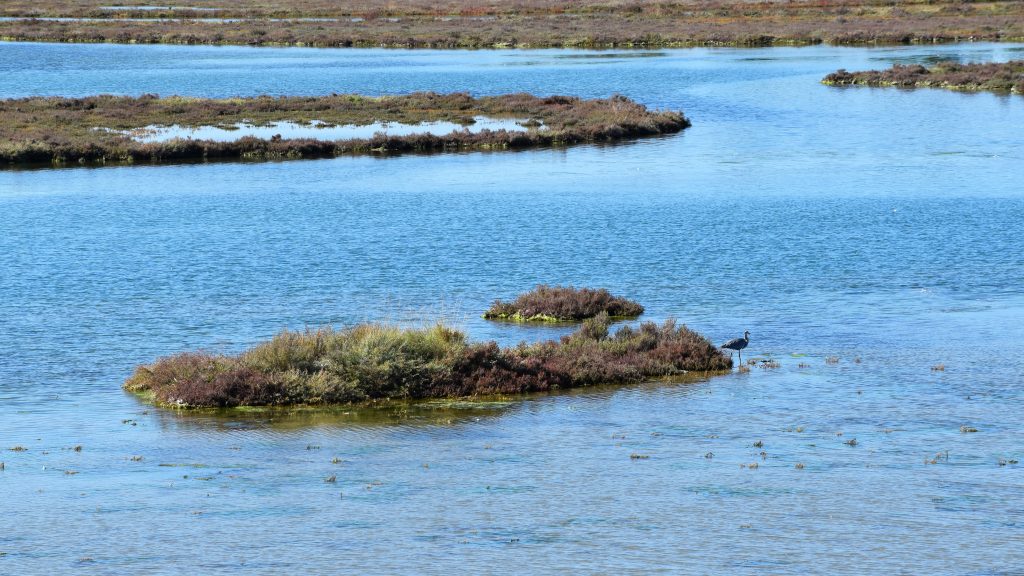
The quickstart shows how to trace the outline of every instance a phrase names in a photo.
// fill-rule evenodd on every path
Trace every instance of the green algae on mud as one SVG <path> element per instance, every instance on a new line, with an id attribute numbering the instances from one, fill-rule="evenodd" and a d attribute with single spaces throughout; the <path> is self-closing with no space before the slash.
<path id="1" fill-rule="evenodd" d="M 188 352 L 159 359 L 151 365 L 139 366 L 123 385 L 126 391 L 145 394 L 147 399 L 159 405 L 188 408 L 205 407 L 327 405 L 366 404 L 398 400 L 459 399 L 517 395 L 680 376 L 692 372 L 714 372 L 730 369 L 733 362 L 706 338 L 670 320 L 659 326 L 648 321 L 635 328 L 624 326 L 611 335 L 607 313 L 585 321 L 578 331 L 555 341 L 501 348 L 494 342 L 470 343 L 463 333 L 441 324 L 417 330 L 381 324 L 364 324 L 341 330 L 326 328 L 296 332 L 283 331 L 271 340 L 235 356 Z"/>
<path id="2" fill-rule="evenodd" d="M 486 418 L 501 416 L 516 408 L 528 403 L 554 397 L 570 399 L 576 396 L 609 397 L 622 390 L 622 384 L 599 384 L 582 388 L 575 388 L 518 394 L 418 400 L 408 399 L 375 400 L 350 404 L 245 405 L 228 407 L 188 407 L 176 405 L 160 404 L 160 417 L 173 418 L 175 426 L 195 427 L 203 430 L 228 425 L 235 429 L 240 425 L 281 430 L 301 430 L 313 427 L 332 427 L 409 425 L 450 426 L 473 422 Z M 694 371 L 645 380 L 631 385 L 634 389 L 654 390 L 668 386 L 696 385 L 718 375 L 728 374 L 728 370 L 706 372 Z M 135 396 L 145 404 L 156 404 L 153 394 L 135 392 Z"/>
<path id="3" fill-rule="evenodd" d="M 351 94 L 310 97 L 259 97 L 215 99 L 146 95 L 138 97 L 103 95 L 80 98 L 40 97 L 0 100 L 0 167 L 46 164 L 57 166 L 154 163 L 222 159 L 253 160 L 311 158 L 359 154 L 387 155 L 400 153 L 514 149 L 618 141 L 680 132 L 691 124 L 680 112 L 649 110 L 644 106 L 620 95 L 604 99 L 518 94 L 475 98 L 465 93 L 442 94 L 422 92 L 398 96 L 371 97 Z M 443 121 L 467 127 L 480 118 L 517 120 L 522 130 L 458 129 L 444 135 L 421 132 L 397 136 L 378 131 L 373 136 L 342 139 L 296 138 L 240 136 L 232 141 L 180 138 L 150 142 L 141 141 L 133 134 L 158 127 L 218 127 L 229 131 L 241 124 L 270 127 L 280 122 L 329 127 L 373 125 L 377 123 L 417 124 Z"/>
<path id="4" fill-rule="evenodd" d="M 1024 60 L 1015 60 L 999 63 L 975 63 L 963 64 L 952 60 L 935 63 L 931 68 L 916 64 L 908 65 L 894 64 L 891 69 L 850 72 L 842 69 L 828 75 L 822 80 L 823 84 L 835 86 L 860 85 L 879 87 L 924 88 L 939 88 L 966 91 L 985 91 L 1024 94 Z"/>
<path id="5" fill-rule="evenodd" d="M 533 290 L 520 294 L 511 302 L 496 300 L 483 315 L 484 319 L 528 323 L 574 323 L 605 313 L 610 319 L 627 319 L 639 317 L 644 311 L 643 305 L 622 297 L 614 296 L 606 289 L 576 288 L 572 286 L 556 286 L 538 285 Z"/>

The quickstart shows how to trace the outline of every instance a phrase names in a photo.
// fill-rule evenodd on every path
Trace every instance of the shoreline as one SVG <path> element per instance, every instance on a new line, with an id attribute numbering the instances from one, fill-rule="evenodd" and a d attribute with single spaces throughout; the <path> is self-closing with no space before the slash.
<path id="1" fill-rule="evenodd" d="M 457 51 L 540 50 L 548 49 L 565 50 L 647 50 L 709 48 L 731 48 L 742 49 L 826 46 L 862 48 L 877 47 L 948 45 L 962 43 L 1024 43 L 1024 34 L 1011 36 L 976 35 L 954 36 L 901 36 L 897 38 L 855 38 L 837 41 L 821 38 L 791 38 L 767 36 L 753 38 L 728 40 L 705 39 L 683 40 L 573 40 L 545 43 L 508 43 L 504 42 L 484 43 L 382 41 L 372 40 L 353 42 L 345 41 L 313 42 L 293 41 L 275 42 L 271 41 L 249 42 L 197 41 L 193 38 L 163 39 L 133 38 L 129 40 L 101 37 L 77 37 L 73 38 L 38 36 L 7 35 L 0 32 L 0 43 L 71 44 L 101 44 L 118 45 L 238 47 L 267 48 L 364 49 Z"/>

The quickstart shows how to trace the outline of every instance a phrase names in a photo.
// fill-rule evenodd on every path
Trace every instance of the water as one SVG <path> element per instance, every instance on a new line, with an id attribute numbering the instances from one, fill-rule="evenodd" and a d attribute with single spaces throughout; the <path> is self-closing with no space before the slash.
<path id="1" fill-rule="evenodd" d="M 195 127 L 175 125 L 167 126 L 153 125 L 128 131 L 119 131 L 140 142 L 163 142 L 179 138 L 231 142 L 247 136 L 268 139 L 278 136 L 288 139 L 309 138 L 323 140 L 368 139 L 379 133 L 391 136 L 404 136 L 420 134 L 446 135 L 456 132 L 478 133 L 484 130 L 518 132 L 524 132 L 528 129 L 522 125 L 530 119 L 500 119 L 474 115 L 471 125 L 444 121 L 424 122 L 413 124 L 397 122 L 375 122 L 359 125 L 348 124 L 336 125 L 314 120 L 306 124 L 291 122 L 271 122 L 265 125 L 257 125 L 246 123 L 237 123 L 228 128 L 213 126 L 201 126 Z M 546 129 L 542 125 L 535 128 L 539 130 Z"/>
<path id="2" fill-rule="evenodd" d="M 1024 97 L 929 90 L 835 89 L 817 83 L 828 72 L 936 59 L 1005 60 L 1024 53 L 1022 46 L 980 44 L 872 49 L 828 47 L 640 52 L 327 50 L 87 45 L 0 44 L 0 96 L 172 93 L 200 96 L 349 92 L 392 94 L 416 90 L 631 96 L 653 107 L 683 109 L 695 124 L 680 135 L 619 145 L 550 150 L 302 161 L 0 172 L 0 479 L 0 573 L 335 573 L 339 565 L 360 573 L 537 572 L 1014 574 L 1023 564 L 1022 465 L 998 462 L 1021 459 L 1024 366 L 1024 194 Z M 481 405 L 427 405 L 228 417 L 153 409 L 118 389 L 135 365 L 183 349 L 239 350 L 286 328 L 376 320 L 417 323 L 443 317 L 458 323 L 473 337 L 511 343 L 557 336 L 565 329 L 487 323 L 478 316 L 494 298 L 508 298 L 538 282 L 602 286 L 642 302 L 656 322 L 673 315 L 718 342 L 752 331 L 747 357 L 774 357 L 782 366 L 687 383 L 615 387 Z"/>

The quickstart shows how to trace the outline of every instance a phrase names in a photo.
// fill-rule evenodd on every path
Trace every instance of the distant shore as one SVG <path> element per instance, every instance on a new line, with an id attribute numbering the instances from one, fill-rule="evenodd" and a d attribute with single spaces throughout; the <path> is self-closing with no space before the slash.
<path id="1" fill-rule="evenodd" d="M 515 149 L 616 141 L 679 132 L 691 124 L 681 112 L 655 111 L 622 96 L 588 100 L 566 96 L 537 97 L 527 94 L 474 98 L 464 93 L 442 94 L 425 92 L 398 96 L 372 97 L 351 94 L 314 97 L 264 97 L 212 99 L 148 95 L 137 97 L 101 95 L 83 98 L 40 97 L 0 100 L 0 168 L 39 165 L 61 166 L 156 163 L 224 159 L 266 160 L 329 157 L 358 154 L 388 155 L 401 153 Z M 224 136 L 219 139 L 191 135 L 197 128 L 214 128 Z M 406 132 L 388 134 L 389 127 L 402 127 Z M 289 130 L 301 129 L 301 137 L 289 137 Z M 441 126 L 434 134 L 423 122 Z M 252 136 L 259 127 L 268 137 Z"/>
<path id="2" fill-rule="evenodd" d="M 1024 3 L 1007 1 L 913 0 L 896 4 L 846 0 L 817 1 L 809 0 L 749 2 L 738 0 L 713 0 L 701 3 L 584 0 L 568 3 L 545 0 L 524 0 L 506 5 L 475 0 L 451 0 L 434 3 L 418 0 L 395 4 L 372 0 L 337 3 L 320 0 L 246 0 L 227 2 L 216 0 L 184 1 L 173 7 L 137 6 L 111 7 L 109 0 L 9 0 L 0 10 L 0 39 L 18 41 L 142 43 L 277 46 L 435 48 L 654 48 L 704 46 L 751 46 L 827 44 L 850 45 L 928 43 L 964 41 L 1024 41 Z"/>

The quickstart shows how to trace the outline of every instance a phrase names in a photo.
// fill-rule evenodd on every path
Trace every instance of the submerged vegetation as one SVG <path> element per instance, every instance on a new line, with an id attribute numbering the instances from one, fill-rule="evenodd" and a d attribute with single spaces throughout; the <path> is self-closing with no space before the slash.
<path id="1" fill-rule="evenodd" d="M 202 44 L 462 48 L 551 47 L 661 47 L 707 45 L 762 46 L 776 44 L 844 44 L 932 42 L 964 40 L 1018 40 L 1024 38 L 1024 3 L 1007 0 L 905 0 L 898 2 L 854 0 L 769 0 L 757 2 L 742 0 L 709 0 L 697 3 L 672 0 L 577 0 L 571 3 L 552 0 L 519 0 L 505 3 L 476 0 L 411 0 L 399 3 L 376 0 L 331 1 L 316 0 L 192 0 L 176 7 L 147 6 L 146 0 L 112 7 L 109 0 L 4 0 L 0 15 L 14 20 L 0 21 L 0 39 L 39 41 Z"/>
<path id="2" fill-rule="evenodd" d="M 612 318 L 630 318 L 638 316 L 645 310 L 640 304 L 622 297 L 613 296 L 607 289 L 576 288 L 569 286 L 554 286 L 538 285 L 534 290 L 520 294 L 511 302 L 496 300 L 483 316 L 486 319 L 496 319 L 523 322 L 573 322 L 595 317 L 602 312 Z"/>
<path id="3" fill-rule="evenodd" d="M 443 94 L 424 92 L 398 96 L 333 95 L 314 97 L 263 97 L 214 99 L 145 95 L 138 97 L 102 95 L 82 98 L 40 97 L 0 100 L 0 165 L 43 163 L 126 163 L 216 159 L 254 159 L 328 157 L 349 154 L 384 154 L 476 149 L 508 149 L 608 141 L 679 132 L 690 124 L 683 114 L 669 111 L 653 111 L 623 96 L 588 100 L 565 96 L 536 97 L 525 93 L 475 98 L 463 93 Z M 468 126 L 480 117 L 522 120 L 523 130 L 459 130 L 446 134 L 421 133 L 395 136 L 380 131 L 371 137 L 340 140 L 242 136 L 230 142 L 178 138 L 159 142 L 141 142 L 131 134 L 160 126 L 234 128 L 240 124 L 259 125 L 288 122 L 324 127 L 395 122 L 412 124 L 442 120 Z"/>
<path id="4" fill-rule="evenodd" d="M 733 363 L 706 338 L 670 320 L 661 325 L 646 322 L 636 328 L 622 327 L 613 334 L 609 333 L 609 316 L 603 313 L 585 322 L 577 332 L 554 341 L 500 348 L 495 342 L 469 343 L 463 333 L 441 324 L 419 330 L 379 324 L 365 324 L 341 330 L 325 328 L 300 332 L 283 331 L 271 340 L 235 356 L 190 351 L 159 359 L 151 365 L 139 366 L 123 386 L 128 391 L 150 395 L 159 404 L 186 407 L 223 407 L 269 405 L 327 405 L 390 399 L 417 399 L 519 394 L 616 383 L 630 383 L 694 371 L 716 371 L 729 369 Z"/>
<path id="5" fill-rule="evenodd" d="M 894 64 L 891 69 L 850 72 L 842 69 L 823 78 L 823 83 L 830 85 L 853 85 L 911 87 L 931 87 L 970 91 L 991 91 L 1024 94 L 1024 59 L 1000 63 L 975 63 L 963 64 L 953 61 L 940 62 L 929 68 L 921 65 L 908 65 Z"/>

